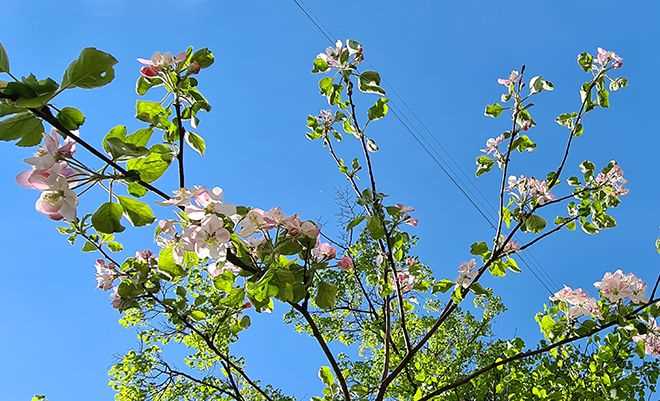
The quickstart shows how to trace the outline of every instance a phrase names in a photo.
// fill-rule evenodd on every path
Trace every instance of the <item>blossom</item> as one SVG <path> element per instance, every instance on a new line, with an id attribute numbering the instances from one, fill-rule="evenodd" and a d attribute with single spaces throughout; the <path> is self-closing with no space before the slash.
<path id="1" fill-rule="evenodd" d="M 488 154 L 499 155 L 500 153 L 498 147 L 505 139 L 504 135 L 502 134 L 494 138 L 489 138 L 486 142 L 485 148 L 480 150 L 484 153 Z"/>
<path id="2" fill-rule="evenodd" d="M 116 272 L 116 265 L 103 259 L 98 259 L 95 264 L 96 272 L 96 276 L 97 288 L 104 290 L 108 290 L 112 288 L 115 278 L 117 277 Z"/>
<path id="3" fill-rule="evenodd" d="M 318 237 L 320 231 L 316 224 L 310 221 L 306 221 L 301 224 L 300 229 L 301 233 L 307 237 L 312 239 Z"/>
<path id="4" fill-rule="evenodd" d="M 42 192 L 35 205 L 36 210 L 46 215 L 51 219 L 56 220 L 64 219 L 68 221 L 73 221 L 76 217 L 76 210 L 78 202 L 77 195 L 69 188 L 69 184 L 65 176 L 55 176 L 48 179 L 49 184 L 47 189 Z"/>
<path id="5" fill-rule="evenodd" d="M 410 216 L 407 216 L 403 221 L 403 223 L 409 225 L 413 227 L 417 227 L 418 223 L 418 219 L 414 218 Z"/>
<path id="6" fill-rule="evenodd" d="M 122 299 L 118 291 L 118 287 L 114 287 L 112 290 L 110 298 L 111 298 L 111 303 L 113 308 L 118 309 L 121 307 L 122 303 Z"/>
<path id="7" fill-rule="evenodd" d="M 290 216 L 283 220 L 283 224 L 289 235 L 296 236 L 299 234 L 302 228 L 301 225 L 302 224 L 300 220 L 297 215 L 293 214 L 295 215 Z"/>
<path id="8" fill-rule="evenodd" d="M 647 325 L 647 329 L 648 331 L 644 334 L 639 334 L 632 337 L 633 341 L 639 342 L 643 343 L 646 354 L 654 356 L 660 356 L 660 327 L 658 327 L 656 320 L 653 318 L 649 318 Z"/>
<path id="9" fill-rule="evenodd" d="M 240 268 L 231 263 L 227 261 L 222 262 L 216 262 L 212 263 L 207 266 L 207 270 L 210 276 L 214 278 L 219 276 L 223 274 L 224 272 L 229 271 L 234 274 L 238 274 L 240 272 Z"/>
<path id="10" fill-rule="evenodd" d="M 49 185 L 49 178 L 57 176 L 70 177 L 76 173 L 76 170 L 72 169 L 66 162 L 57 162 L 47 169 L 37 169 L 33 167 L 32 170 L 25 171 L 19 174 L 16 178 L 16 182 L 23 187 L 40 190 L 48 189 Z"/>
<path id="11" fill-rule="evenodd" d="M 317 57 L 325 61 L 329 67 L 340 69 L 352 68 L 364 60 L 363 47 L 356 42 L 348 40 L 345 47 L 341 40 L 337 40 L 334 47 L 327 47 L 324 53 L 320 53 Z"/>
<path id="12" fill-rule="evenodd" d="M 613 303 L 617 303 L 625 299 L 629 299 L 634 303 L 642 303 L 646 301 L 644 294 L 647 285 L 640 279 L 633 274 L 624 274 L 620 269 L 612 273 L 606 272 L 601 280 L 593 284 L 600 290 L 601 296 Z"/>
<path id="13" fill-rule="evenodd" d="M 317 119 L 326 130 L 329 130 L 335 122 L 335 118 L 332 112 L 328 110 L 321 110 L 317 118 Z"/>
<path id="14" fill-rule="evenodd" d="M 510 176 L 508 179 L 508 185 L 507 189 L 515 200 L 520 204 L 524 204 L 530 201 L 535 201 L 537 204 L 542 205 L 554 199 L 554 197 L 550 192 L 548 184 L 545 180 L 541 180 L 531 177 L 519 176 L 521 177 Z"/>
<path id="15" fill-rule="evenodd" d="M 400 288 L 403 293 L 408 292 L 412 290 L 416 281 L 416 277 L 407 270 L 402 270 L 397 273 L 397 280 Z"/>
<path id="16" fill-rule="evenodd" d="M 267 220 L 265 211 L 258 208 L 254 208 L 249 211 L 241 222 L 241 226 L 238 233 L 242 236 L 248 236 L 262 229 L 269 229 L 275 226 L 272 222 Z"/>
<path id="17" fill-rule="evenodd" d="M 52 129 L 49 134 L 44 134 L 44 145 L 39 148 L 32 157 L 25 159 L 26 163 L 33 165 L 36 170 L 48 170 L 56 163 L 68 158 L 72 157 L 75 151 L 76 142 L 70 138 L 66 138 L 61 145 L 60 142 L 61 137 L 58 130 Z"/>
<path id="18" fill-rule="evenodd" d="M 195 252 L 200 258 L 210 258 L 224 260 L 226 256 L 226 251 L 230 237 L 229 231 L 225 228 L 222 220 L 217 215 L 210 215 L 202 221 L 200 226 L 195 227 L 188 237 L 191 241 Z"/>
<path id="19" fill-rule="evenodd" d="M 346 271 L 352 269 L 354 265 L 353 262 L 352 258 L 348 255 L 344 255 L 340 260 L 338 263 L 338 267 L 342 270 Z"/>
<path id="20" fill-rule="evenodd" d="M 320 262 L 325 261 L 336 258 L 336 250 L 333 246 L 327 243 L 320 242 L 317 238 L 317 243 L 315 247 L 311 250 L 311 254 L 315 260 Z"/>
<path id="21" fill-rule="evenodd" d="M 193 193 L 189 190 L 185 188 L 180 188 L 174 191 L 174 196 L 166 200 L 160 203 L 164 205 L 179 206 L 184 206 L 190 203 Z"/>
<path id="22" fill-rule="evenodd" d="M 141 251 L 137 251 L 135 255 L 135 259 L 140 262 L 144 263 L 148 265 L 155 265 L 157 262 L 152 251 L 148 249 L 146 249 Z"/>
<path id="23" fill-rule="evenodd" d="M 606 185 L 610 187 L 614 193 L 614 194 L 618 196 L 627 195 L 629 190 L 623 186 L 628 182 L 623 175 L 623 171 L 619 165 L 614 161 L 612 161 L 612 167 L 605 173 L 602 172 L 597 175 L 595 179 L 596 183 L 600 186 Z"/>
<path id="24" fill-rule="evenodd" d="M 162 70 L 173 67 L 187 59 L 187 55 L 184 51 L 175 56 L 170 53 L 155 52 L 150 59 L 138 58 L 137 61 L 143 65 L 140 70 L 140 73 L 147 78 L 151 78 L 157 76 Z"/>
<path id="25" fill-rule="evenodd" d="M 552 301 L 565 303 L 568 307 L 568 314 L 569 319 L 575 319 L 581 316 L 587 316 L 600 317 L 601 315 L 596 300 L 588 296 L 582 288 L 572 289 L 570 287 L 564 286 L 564 288 L 557 292 L 550 298 Z"/>
<path id="26" fill-rule="evenodd" d="M 375 260 L 374 260 L 377 266 L 381 266 L 384 262 L 385 258 L 384 254 L 380 252 L 376 255 Z"/>
<path id="27" fill-rule="evenodd" d="M 458 272 L 459 274 L 456 283 L 464 288 L 469 287 L 478 274 L 478 270 L 476 267 L 476 259 L 470 259 L 469 261 L 461 263 L 458 268 Z"/>
<path id="28" fill-rule="evenodd" d="M 616 69 L 623 67 L 623 59 L 614 52 L 612 51 L 608 51 L 604 49 L 599 47 L 597 51 L 596 59 L 599 64 L 604 67 L 611 61 L 612 63 L 612 67 Z"/>
<path id="29" fill-rule="evenodd" d="M 342 66 L 341 59 L 341 55 L 344 50 L 342 40 L 337 40 L 334 47 L 327 47 L 324 53 L 320 53 L 317 57 L 325 61 L 330 67 L 341 68 Z"/>
<path id="30" fill-rule="evenodd" d="M 500 78 L 497 80 L 498 84 L 502 85 L 507 86 L 507 87 L 516 83 L 517 83 L 520 78 L 520 73 L 516 70 L 512 70 L 508 78 Z"/>
<path id="31" fill-rule="evenodd" d="M 203 187 L 195 187 L 190 193 L 187 204 L 185 206 L 185 212 L 191 220 L 202 220 L 208 215 L 214 214 L 226 216 L 232 216 L 236 214 L 236 207 L 225 203 L 223 203 L 223 191 L 220 187 L 215 187 L 210 190 Z"/>
<path id="32" fill-rule="evenodd" d="M 398 203 L 394 205 L 398 209 L 401 214 L 406 214 L 415 210 L 414 208 L 400 203 Z"/>

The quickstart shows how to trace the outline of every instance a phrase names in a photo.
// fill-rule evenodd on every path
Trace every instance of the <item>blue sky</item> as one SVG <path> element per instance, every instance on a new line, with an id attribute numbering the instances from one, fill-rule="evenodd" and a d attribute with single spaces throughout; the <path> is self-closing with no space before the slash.
<path id="1" fill-rule="evenodd" d="M 615 50 L 625 59 L 624 74 L 630 78 L 630 87 L 612 97 L 611 110 L 593 112 L 586 118 L 586 134 L 577 141 L 568 165 L 571 174 L 585 157 L 601 165 L 616 158 L 625 170 L 631 192 L 614 214 L 620 226 L 593 238 L 579 232 L 564 232 L 533 249 L 534 269 L 546 271 L 555 285 L 582 286 L 590 291 L 603 272 L 621 267 L 651 281 L 659 268 L 652 241 L 660 234 L 660 188 L 657 184 L 657 103 L 660 27 L 657 23 L 660 7 L 656 2 L 568 1 L 449 2 L 335 1 L 306 0 L 304 4 L 334 36 L 360 40 L 365 47 L 368 66 L 380 70 L 386 88 L 399 94 L 434 136 L 430 138 L 417 119 L 411 122 L 413 129 L 434 147 L 438 142 L 472 181 L 474 159 L 485 140 L 505 129 L 505 122 L 482 117 L 483 106 L 500 97 L 496 79 L 525 63 L 530 75 L 541 75 L 555 83 L 556 90 L 537 99 L 535 109 L 538 126 L 533 132 L 540 150 L 517 159 L 511 174 L 541 175 L 555 167 L 567 133 L 553 122 L 555 115 L 578 108 L 577 86 L 586 78 L 574 62 L 576 54 L 599 46 Z M 328 44 L 291 1 L 215 1 L 207 0 L 159 1 L 97 0 L 57 1 L 4 2 L 0 38 L 10 54 L 13 72 L 58 78 L 82 47 L 95 46 L 119 58 L 115 82 L 96 91 L 69 91 L 57 103 L 79 107 L 88 116 L 82 134 L 96 144 L 107 130 L 118 123 L 138 128 L 133 118 L 134 86 L 138 66 L 134 59 L 161 50 L 177 51 L 189 45 L 214 49 L 217 63 L 200 78 L 215 111 L 203 116 L 199 132 L 207 138 L 207 157 L 189 156 L 188 182 L 224 187 L 228 201 L 266 208 L 276 206 L 334 226 L 336 192 L 346 186 L 319 145 L 305 140 L 305 116 L 325 106 L 317 94 L 316 77 L 310 73 L 311 59 Z M 117 324 L 118 314 L 110 308 L 106 294 L 94 289 L 93 257 L 68 246 L 52 224 L 33 210 L 36 193 L 15 186 L 14 177 L 30 152 L 4 143 L 0 148 L 0 176 L 5 210 L 0 242 L 5 259 L 0 291 L 6 302 L 0 339 L 3 400 L 28 400 L 33 393 L 46 393 L 51 400 L 112 399 L 105 374 L 115 357 L 135 345 L 134 335 Z M 470 242 L 491 238 L 491 230 L 397 120 L 390 118 L 373 126 L 372 134 L 382 147 L 374 159 L 381 189 L 397 201 L 416 206 L 421 240 L 416 251 L 439 275 L 454 278 L 456 265 L 467 259 Z M 279 324 L 279 313 L 257 317 L 237 348 L 249 357 L 248 369 L 254 376 L 306 399 L 318 389 L 317 368 L 323 362 L 314 342 Z M 526 268 L 520 275 L 485 281 L 502 295 L 509 309 L 496 328 L 499 335 L 537 338 L 533 314 L 542 308 L 548 294 Z M 475 185 L 495 205 L 496 176 L 487 176 L 465 185 L 474 192 Z M 150 244 L 149 229 L 123 236 L 128 252 Z M 411 115 L 398 96 L 392 96 L 392 107 Z M 271 363 L 283 361 L 287 369 L 271 369 Z M 170 176 L 159 186 L 173 188 Z"/>

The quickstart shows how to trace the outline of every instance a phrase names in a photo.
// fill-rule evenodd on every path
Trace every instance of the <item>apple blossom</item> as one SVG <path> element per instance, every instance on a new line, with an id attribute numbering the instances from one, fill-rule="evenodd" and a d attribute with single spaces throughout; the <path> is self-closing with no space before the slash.
<path id="1" fill-rule="evenodd" d="M 117 276 L 116 273 L 116 266 L 113 262 L 108 262 L 104 259 L 98 259 L 95 264 L 96 272 L 96 280 L 98 289 L 107 290 L 112 289 L 113 283 Z"/>
<path id="2" fill-rule="evenodd" d="M 140 262 L 151 266 L 157 264 L 157 261 L 152 251 L 148 249 L 146 249 L 141 251 L 137 251 L 135 255 L 135 259 Z"/>
<path id="3" fill-rule="evenodd" d="M 226 256 L 226 252 L 230 238 L 230 232 L 224 227 L 223 222 L 217 215 L 210 215 L 202 221 L 200 226 L 196 227 L 192 233 L 191 239 L 194 250 L 200 258 L 208 258 L 224 260 Z"/>
<path id="4" fill-rule="evenodd" d="M 412 290 L 416 281 L 416 277 L 407 270 L 402 270 L 397 273 L 397 280 L 399 284 L 400 288 L 403 293 L 408 292 Z"/>
<path id="5" fill-rule="evenodd" d="M 320 231 L 316 224 L 310 221 L 306 221 L 301 224 L 300 229 L 301 233 L 307 237 L 313 239 L 318 237 Z"/>
<path id="6" fill-rule="evenodd" d="M 184 62 L 187 56 L 185 52 L 180 53 L 176 57 L 169 53 L 156 52 L 150 59 L 138 58 L 137 61 L 143 65 L 140 70 L 141 75 L 148 78 L 152 78 L 158 75 L 162 70 L 175 67 L 179 63 Z"/>
<path id="7" fill-rule="evenodd" d="M 554 294 L 550 299 L 550 300 L 563 303 L 568 306 L 567 316 L 571 319 L 575 319 L 581 316 L 591 316 L 599 318 L 601 315 L 596 300 L 588 296 L 581 288 L 575 289 L 571 289 L 570 287 L 564 286 L 564 288 Z"/>
<path id="8" fill-rule="evenodd" d="M 597 50 L 596 60 L 600 66 L 605 67 L 611 60 L 612 64 L 612 67 L 616 69 L 623 67 L 623 59 L 614 52 L 612 51 L 608 51 L 604 49 L 599 47 Z"/>
<path id="9" fill-rule="evenodd" d="M 506 86 L 510 86 L 516 83 L 517 83 L 520 78 L 520 73 L 516 70 L 512 70 L 508 78 L 500 78 L 497 80 L 498 84 Z"/>
<path id="10" fill-rule="evenodd" d="M 523 205 L 531 201 L 533 201 L 540 205 L 542 205 L 554 199 L 554 197 L 550 192 L 548 184 L 545 180 L 541 180 L 531 177 L 519 176 L 521 177 L 510 176 L 508 179 L 508 185 L 507 189 L 518 204 Z"/>
<path id="11" fill-rule="evenodd" d="M 613 303 L 617 303 L 622 300 L 629 299 L 634 303 L 640 304 L 646 301 L 644 294 L 647 285 L 640 279 L 633 274 L 624 274 L 620 269 L 612 273 L 607 271 L 601 280 L 595 283 L 594 286 L 599 289 L 602 296 Z"/>
<path id="12" fill-rule="evenodd" d="M 65 161 L 54 163 L 49 169 L 38 169 L 34 168 L 31 170 L 25 171 L 17 175 L 16 182 L 21 186 L 28 188 L 40 190 L 44 190 L 49 188 L 49 178 L 52 177 L 62 176 L 67 178 L 73 176 L 77 171 L 69 166 Z"/>
<path id="13" fill-rule="evenodd" d="M 118 309 L 121 307 L 122 303 L 122 299 L 118 291 L 118 287 L 113 287 L 110 296 L 111 300 L 111 304 L 113 308 Z"/>
<path id="14" fill-rule="evenodd" d="M 460 264 L 458 268 L 458 272 L 459 274 L 457 279 L 456 284 L 466 288 L 470 286 L 472 282 L 476 277 L 478 273 L 478 269 L 476 267 L 476 259 L 471 259 L 468 261 Z"/>
<path id="15" fill-rule="evenodd" d="M 644 346 L 645 353 L 652 356 L 660 356 L 660 328 L 656 322 L 655 318 L 649 318 L 647 325 L 647 329 L 648 331 L 644 334 L 639 334 L 632 337 L 633 341 L 638 342 L 642 342 Z"/>
<path id="16" fill-rule="evenodd" d="M 192 192 L 187 204 L 185 204 L 185 212 L 191 220 L 203 220 L 207 215 L 213 214 L 231 217 L 236 214 L 236 207 L 225 203 L 223 203 L 223 190 L 217 186 L 210 190 L 203 187 L 195 187 Z"/>
<path id="17" fill-rule="evenodd" d="M 46 215 L 51 219 L 56 220 L 64 219 L 68 221 L 73 221 L 76 217 L 76 210 L 78 203 L 77 195 L 69 188 L 69 184 L 65 176 L 61 176 L 51 177 L 48 178 L 49 184 L 48 189 L 44 190 L 35 204 L 36 210 Z"/>
<path id="18" fill-rule="evenodd" d="M 502 134 L 494 138 L 489 138 L 486 142 L 485 148 L 481 149 L 482 152 L 491 155 L 489 154 L 496 155 L 500 155 L 500 153 L 498 147 L 505 139 L 504 135 Z"/>
<path id="19" fill-rule="evenodd" d="M 223 274 L 224 272 L 228 271 L 234 274 L 238 274 L 240 272 L 240 268 L 227 261 L 222 262 L 216 262 L 212 263 L 207 266 L 207 270 L 210 276 L 214 278 L 219 276 Z"/>
<path id="20" fill-rule="evenodd" d="M 350 270 L 354 267 L 352 258 L 348 255 L 344 255 L 338 262 L 338 266 L 340 269 L 345 271 Z"/>
<path id="21" fill-rule="evenodd" d="M 315 247 L 311 250 L 311 254 L 314 259 L 319 262 L 330 260 L 336 258 L 336 250 L 333 246 L 328 243 L 320 242 L 317 237 L 317 243 Z"/>
<path id="22" fill-rule="evenodd" d="M 611 168 L 605 173 L 602 172 L 597 175 L 595 179 L 596 183 L 600 186 L 609 186 L 616 196 L 621 196 L 629 194 L 629 190 L 623 186 L 628 182 L 623 175 L 623 171 L 619 165 L 614 161 L 612 161 L 613 164 Z"/>
<path id="23" fill-rule="evenodd" d="M 60 144 L 60 132 L 54 129 L 48 134 L 44 134 L 44 146 L 41 146 L 33 156 L 24 160 L 27 164 L 33 165 L 35 170 L 48 170 L 56 163 L 73 156 L 75 149 L 76 142 L 70 138 L 66 138 L 62 144 Z M 73 132 L 77 135 L 77 130 Z"/>

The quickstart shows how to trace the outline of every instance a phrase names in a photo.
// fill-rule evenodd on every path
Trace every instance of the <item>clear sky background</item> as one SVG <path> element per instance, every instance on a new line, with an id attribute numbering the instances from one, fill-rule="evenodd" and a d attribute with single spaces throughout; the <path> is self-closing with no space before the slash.
<path id="1" fill-rule="evenodd" d="M 497 100 L 501 91 L 495 80 L 526 63 L 530 76 L 539 74 L 554 82 L 557 90 L 534 101 L 538 126 L 532 133 L 539 145 L 538 152 L 517 158 L 511 174 L 543 175 L 557 165 L 567 132 L 552 121 L 557 114 L 578 109 L 578 85 L 588 78 L 576 65 L 575 55 L 600 46 L 617 51 L 625 60 L 624 74 L 630 78 L 630 87 L 612 96 L 610 110 L 588 114 L 585 135 L 576 141 L 567 171 L 575 175 L 578 162 L 588 157 L 600 166 L 616 158 L 625 170 L 631 192 L 614 214 L 620 226 L 593 238 L 581 232 L 563 232 L 533 249 L 533 267 L 554 292 L 560 284 L 580 286 L 595 294 L 592 284 L 605 272 L 621 267 L 652 281 L 660 263 L 652 244 L 660 232 L 660 186 L 658 182 L 658 72 L 660 68 L 660 6 L 657 2 L 581 1 L 332 1 L 308 0 L 303 3 L 334 36 L 357 39 L 365 45 L 368 67 L 380 70 L 386 88 L 399 94 L 419 118 L 410 127 L 430 146 L 442 145 L 441 160 L 447 164 L 447 153 L 473 182 L 458 177 L 474 193 L 474 158 L 486 139 L 506 129 L 507 121 L 483 118 L 483 105 Z M 203 117 L 199 132 L 207 138 L 208 151 L 205 159 L 189 155 L 188 182 L 224 187 L 228 201 L 268 208 L 279 205 L 288 213 L 298 212 L 335 230 L 336 193 L 346 186 L 320 145 L 305 140 L 305 117 L 325 106 L 317 91 L 317 78 L 310 73 L 312 58 L 329 44 L 291 1 L 129 0 L 94 0 L 60 1 L 3 1 L 0 40 L 7 47 L 15 74 L 33 73 L 57 79 L 82 47 L 95 46 L 119 58 L 115 82 L 95 91 L 72 90 L 56 103 L 79 107 L 88 117 L 81 134 L 96 144 L 110 127 L 123 123 L 134 129 L 140 126 L 134 119 L 134 83 L 139 70 L 135 58 L 149 56 L 156 50 L 180 51 L 189 45 L 214 49 L 217 63 L 201 76 L 201 84 L 215 109 Z M 93 256 L 68 246 L 50 221 L 33 211 L 37 193 L 15 186 L 14 177 L 31 151 L 0 143 L 0 181 L 4 209 L 0 245 L 4 258 L 0 291 L 4 304 L 0 337 L 0 381 L 3 400 L 27 400 L 35 393 L 46 393 L 52 401 L 112 400 L 106 373 L 116 357 L 135 345 L 134 333 L 121 328 L 105 294 L 95 289 Z M 469 258 L 469 243 L 491 237 L 494 233 L 398 121 L 390 118 L 374 125 L 372 133 L 382 148 L 374 158 L 381 189 L 397 201 L 416 206 L 421 240 L 416 251 L 439 275 L 454 278 L 457 264 Z M 325 362 L 313 341 L 280 324 L 281 305 L 272 316 L 258 316 L 235 350 L 248 354 L 248 372 L 306 400 L 319 389 L 316 369 Z M 509 309 L 496 327 L 498 335 L 538 339 L 534 318 L 549 294 L 526 267 L 519 275 L 484 281 L 502 295 Z M 149 228 L 123 236 L 128 253 L 151 244 Z M 495 205 L 496 177 L 480 177 L 477 187 Z M 412 117 L 398 96 L 392 96 L 393 107 Z M 173 189 L 172 176 L 158 186 Z M 168 211 L 159 207 L 158 214 L 165 218 Z"/>

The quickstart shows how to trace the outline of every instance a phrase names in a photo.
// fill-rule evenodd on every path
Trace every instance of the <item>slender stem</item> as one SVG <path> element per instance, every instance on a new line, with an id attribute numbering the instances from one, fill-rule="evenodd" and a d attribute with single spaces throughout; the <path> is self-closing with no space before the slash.
<path id="1" fill-rule="evenodd" d="M 180 189 L 185 187 L 184 160 L 184 142 L 186 131 L 183 125 L 181 114 L 181 110 L 180 99 L 178 94 L 176 94 L 174 104 L 176 113 L 177 125 L 179 137 L 179 147 L 177 157 L 178 162 L 179 184 Z"/>
<path id="2" fill-rule="evenodd" d="M 347 385 L 346 380 L 334 356 L 328 346 L 313 318 L 307 310 L 301 306 L 295 303 L 290 303 L 291 306 L 302 315 L 310 327 L 314 336 L 321 347 L 333 370 L 336 377 L 340 384 L 345 400 L 350 401 L 351 397 L 349 389 Z"/>

